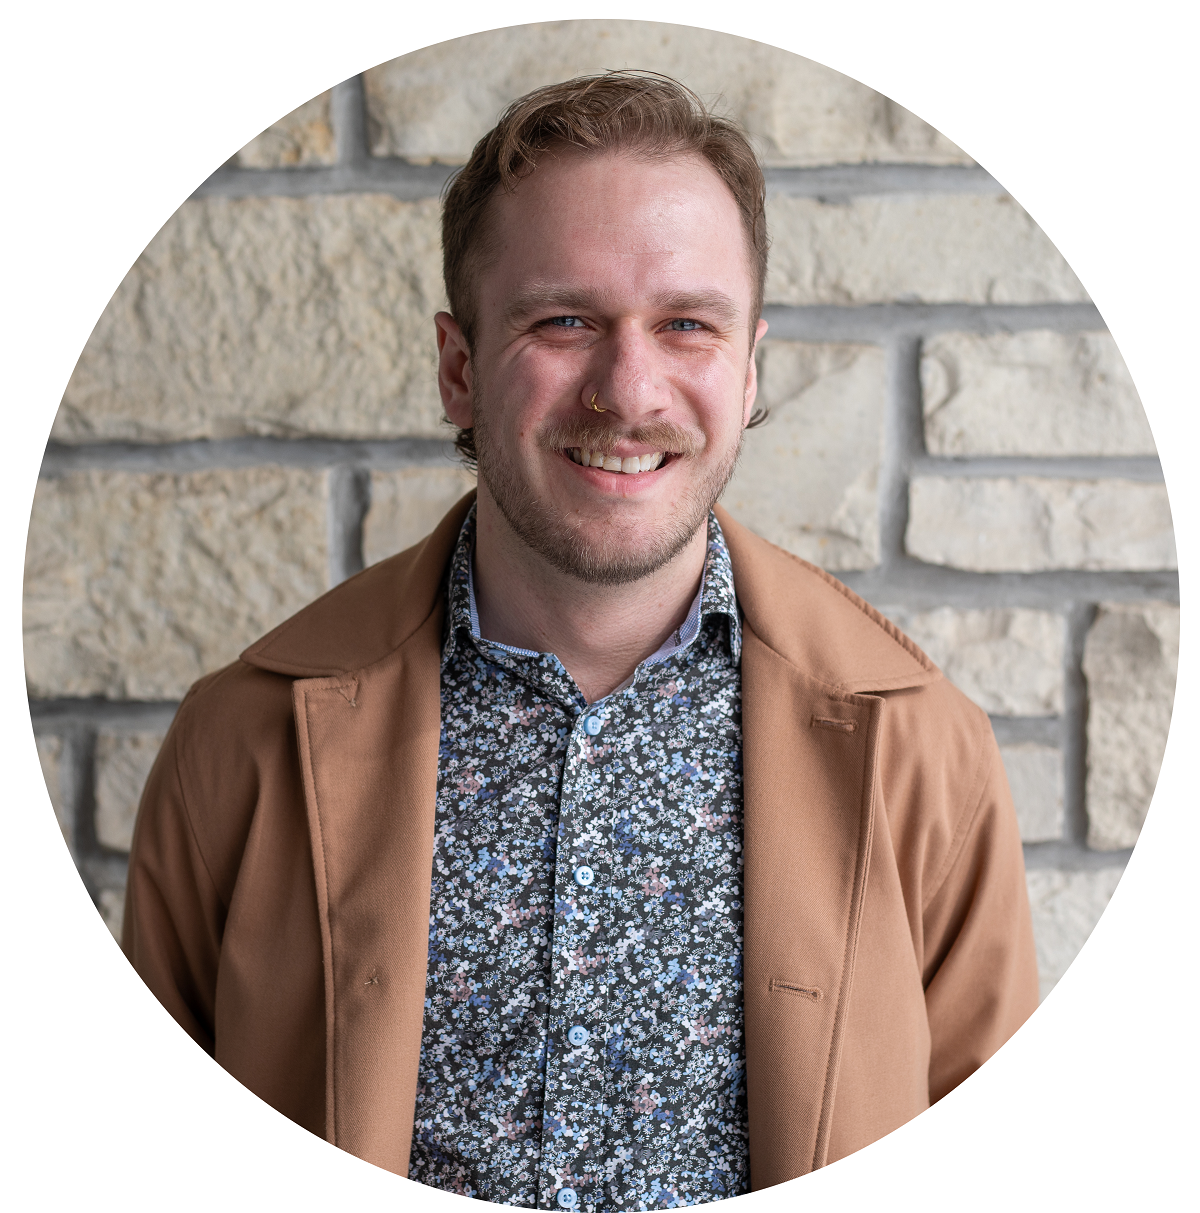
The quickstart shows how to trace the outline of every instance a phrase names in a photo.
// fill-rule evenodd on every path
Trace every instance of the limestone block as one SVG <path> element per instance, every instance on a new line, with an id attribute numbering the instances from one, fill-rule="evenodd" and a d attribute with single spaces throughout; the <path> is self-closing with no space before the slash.
<path id="1" fill-rule="evenodd" d="M 775 304 L 860 304 L 886 302 L 1042 303 L 1084 301 L 1088 296 L 1065 260 L 1027 213 L 1008 196 L 948 195 L 858 197 L 846 203 L 826 203 L 817 199 L 776 195 L 768 199 L 768 224 L 772 245 L 765 301 Z"/>
<path id="2" fill-rule="evenodd" d="M 38 482 L 33 505 L 25 565 L 25 658 L 30 693 L 35 697 L 104 695 L 113 698 L 176 699 L 201 675 L 234 659 L 245 646 L 328 588 L 326 473 L 311 470 L 263 467 L 182 474 L 144 474 L 90 471 Z"/>
<path id="3" fill-rule="evenodd" d="M 1064 822 L 1064 796 L 1062 754 L 1058 748 L 1032 743 L 1019 743 L 999 747 L 1015 806 L 1023 842 L 1032 843 L 1057 840 L 1062 837 Z"/>
<path id="4" fill-rule="evenodd" d="M 663 72 L 690 86 L 710 105 L 742 122 L 762 159 L 769 164 L 814 164 L 874 162 L 970 163 L 968 157 L 945 137 L 900 106 L 847 76 L 778 48 L 742 38 L 687 26 L 624 20 L 581 20 L 543 23 L 492 30 L 428 47 L 371 69 L 364 76 L 373 153 L 424 162 L 462 163 L 509 102 L 533 89 L 579 75 L 614 69 L 642 69 Z"/>
<path id="5" fill-rule="evenodd" d="M 40 735 L 35 739 L 43 776 L 54 812 L 65 841 L 70 845 L 73 841 L 73 824 L 64 795 L 62 764 L 64 752 L 64 743 L 61 737 L 50 735 Z"/>
<path id="6" fill-rule="evenodd" d="M 920 365 L 927 450 L 933 455 L 1120 456 L 1157 454 L 1148 422 L 1127 369 L 1111 336 L 1105 332 L 1065 333 L 1034 331 L 986 335 L 953 332 L 934 336 L 925 343 Z"/>
<path id="7" fill-rule="evenodd" d="M 882 612 L 926 652 L 952 683 L 992 716 L 1049 716 L 1063 711 L 1063 620 L 1052 612 L 1027 609 L 960 609 L 944 607 L 929 611 L 911 611 L 903 608 L 881 607 Z"/>
<path id="8" fill-rule="evenodd" d="M 1040 980 L 1040 994 L 1043 1000 L 1061 977 L 1088 938 L 1111 897 L 1124 869 L 1115 866 L 1089 871 L 1064 871 L 1052 869 L 1036 869 L 1027 872 L 1027 884 L 1031 906 Z"/>
<path id="9" fill-rule="evenodd" d="M 105 889 L 100 892 L 98 898 L 98 908 L 105 923 L 116 940 L 120 942 L 122 933 L 125 892 L 124 888 L 118 889 Z"/>
<path id="10" fill-rule="evenodd" d="M 259 169 L 332 164 L 336 162 L 336 148 L 330 113 L 331 93 L 327 91 L 312 98 L 260 133 L 236 154 L 233 161 L 238 167 Z"/>
<path id="11" fill-rule="evenodd" d="M 1162 484 L 1113 479 L 1099 481 L 1028 476 L 987 478 L 925 476 L 915 476 L 910 485 L 910 514 L 905 544 L 910 555 L 926 562 L 978 571 L 1029 572 L 1052 569 L 1109 570 L 1167 570 L 1176 568 L 1176 553 L 1166 490 Z"/>
<path id="12" fill-rule="evenodd" d="M 1103 605 L 1099 610 L 1085 642 L 1083 669 L 1088 688 L 1087 773 L 1088 846 L 1103 850 L 1122 849 L 1135 845 L 1157 781 L 1172 711 L 1179 650 L 1179 607 L 1165 603 Z"/>
<path id="13" fill-rule="evenodd" d="M 95 749 L 95 824 L 98 841 L 104 846 L 124 851 L 130 850 L 138 805 L 147 777 L 165 737 L 162 732 L 135 732 L 131 733 L 103 730 L 97 735 Z"/>
<path id="14" fill-rule="evenodd" d="M 158 233 L 126 276 L 92 333 L 67 388 L 52 434 L 62 441 L 119 440 L 156 441 L 260 435 L 380 438 L 409 435 L 446 435 L 437 388 L 434 313 L 443 306 L 438 201 L 406 202 L 378 194 L 305 197 L 204 198 L 185 203 Z"/>
<path id="15" fill-rule="evenodd" d="M 409 547 L 430 533 L 454 504 L 475 486 L 475 477 L 461 466 L 449 466 L 442 468 L 410 468 L 387 471 L 373 471 L 371 477 L 371 501 L 363 525 L 363 547 L 364 563 L 369 565 Z"/>
<path id="16" fill-rule="evenodd" d="M 880 559 L 877 494 L 883 426 L 884 364 L 882 351 L 873 346 L 766 341 L 761 348 L 759 402 L 770 407 L 770 417 L 764 426 L 747 431 L 738 467 L 722 501 L 735 518 L 767 539 L 825 568 L 839 570 L 876 566 Z"/>

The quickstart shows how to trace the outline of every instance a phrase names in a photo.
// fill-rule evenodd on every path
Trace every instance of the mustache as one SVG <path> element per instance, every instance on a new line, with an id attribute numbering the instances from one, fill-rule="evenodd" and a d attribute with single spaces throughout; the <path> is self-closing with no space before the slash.
<path id="1" fill-rule="evenodd" d="M 606 454 L 613 453 L 620 442 L 625 441 L 647 446 L 655 450 L 683 456 L 696 456 L 706 444 L 703 434 L 661 419 L 648 421 L 633 427 L 622 426 L 619 422 L 606 420 L 600 415 L 592 414 L 548 424 L 539 434 L 539 445 L 561 453 L 572 448 L 581 448 Z"/>

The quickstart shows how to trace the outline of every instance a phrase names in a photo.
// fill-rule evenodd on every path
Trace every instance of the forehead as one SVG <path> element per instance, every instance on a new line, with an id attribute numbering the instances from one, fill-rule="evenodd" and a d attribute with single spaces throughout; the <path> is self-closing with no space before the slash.
<path id="1" fill-rule="evenodd" d="M 565 147 L 548 151 L 512 194 L 495 194 L 489 209 L 491 257 L 480 279 L 480 301 L 485 317 L 511 293 L 535 282 L 621 296 L 624 300 L 676 290 L 721 290 L 739 299 L 748 312 L 753 289 L 750 253 L 739 208 L 728 186 L 704 158 L 689 154 L 667 158 L 622 151 L 591 154 Z"/>

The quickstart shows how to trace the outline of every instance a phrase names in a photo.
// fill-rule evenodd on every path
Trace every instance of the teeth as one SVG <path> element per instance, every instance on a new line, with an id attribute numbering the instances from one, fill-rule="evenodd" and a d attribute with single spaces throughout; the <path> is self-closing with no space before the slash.
<path id="1" fill-rule="evenodd" d="M 641 456 L 619 457 L 579 448 L 570 448 L 569 453 L 571 458 L 580 465 L 602 468 L 608 471 L 632 474 L 654 470 L 660 466 L 665 456 L 663 452 L 656 452 Z"/>

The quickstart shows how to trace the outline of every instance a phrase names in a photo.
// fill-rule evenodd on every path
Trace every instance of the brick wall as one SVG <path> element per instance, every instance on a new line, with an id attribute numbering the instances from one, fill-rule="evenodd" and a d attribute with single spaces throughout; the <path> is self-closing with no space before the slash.
<path id="1" fill-rule="evenodd" d="M 454 464 L 436 393 L 432 313 L 442 306 L 437 195 L 443 181 L 512 96 L 578 72 L 625 66 L 665 70 L 726 105 L 749 129 L 767 168 L 773 249 L 760 387 L 773 419 L 751 435 L 725 505 L 761 534 L 828 568 L 897 621 L 992 718 L 1020 813 L 1045 992 L 1064 971 L 1105 906 L 1140 830 L 1166 740 L 1178 644 L 1178 590 L 1170 515 L 1152 437 L 1122 360 L 1079 281 L 1031 219 L 970 157 L 905 110 L 852 80 L 772 47 L 709 32 L 641 22 L 559 22 L 473 35 L 385 63 L 311 100 L 236 153 L 176 212 L 122 282 L 84 350 L 55 421 L 32 513 L 26 575 L 26 667 L 39 752 L 61 828 L 102 915 L 118 931 L 127 851 L 140 785 L 186 686 L 332 584 L 422 535 L 471 480 Z"/>

